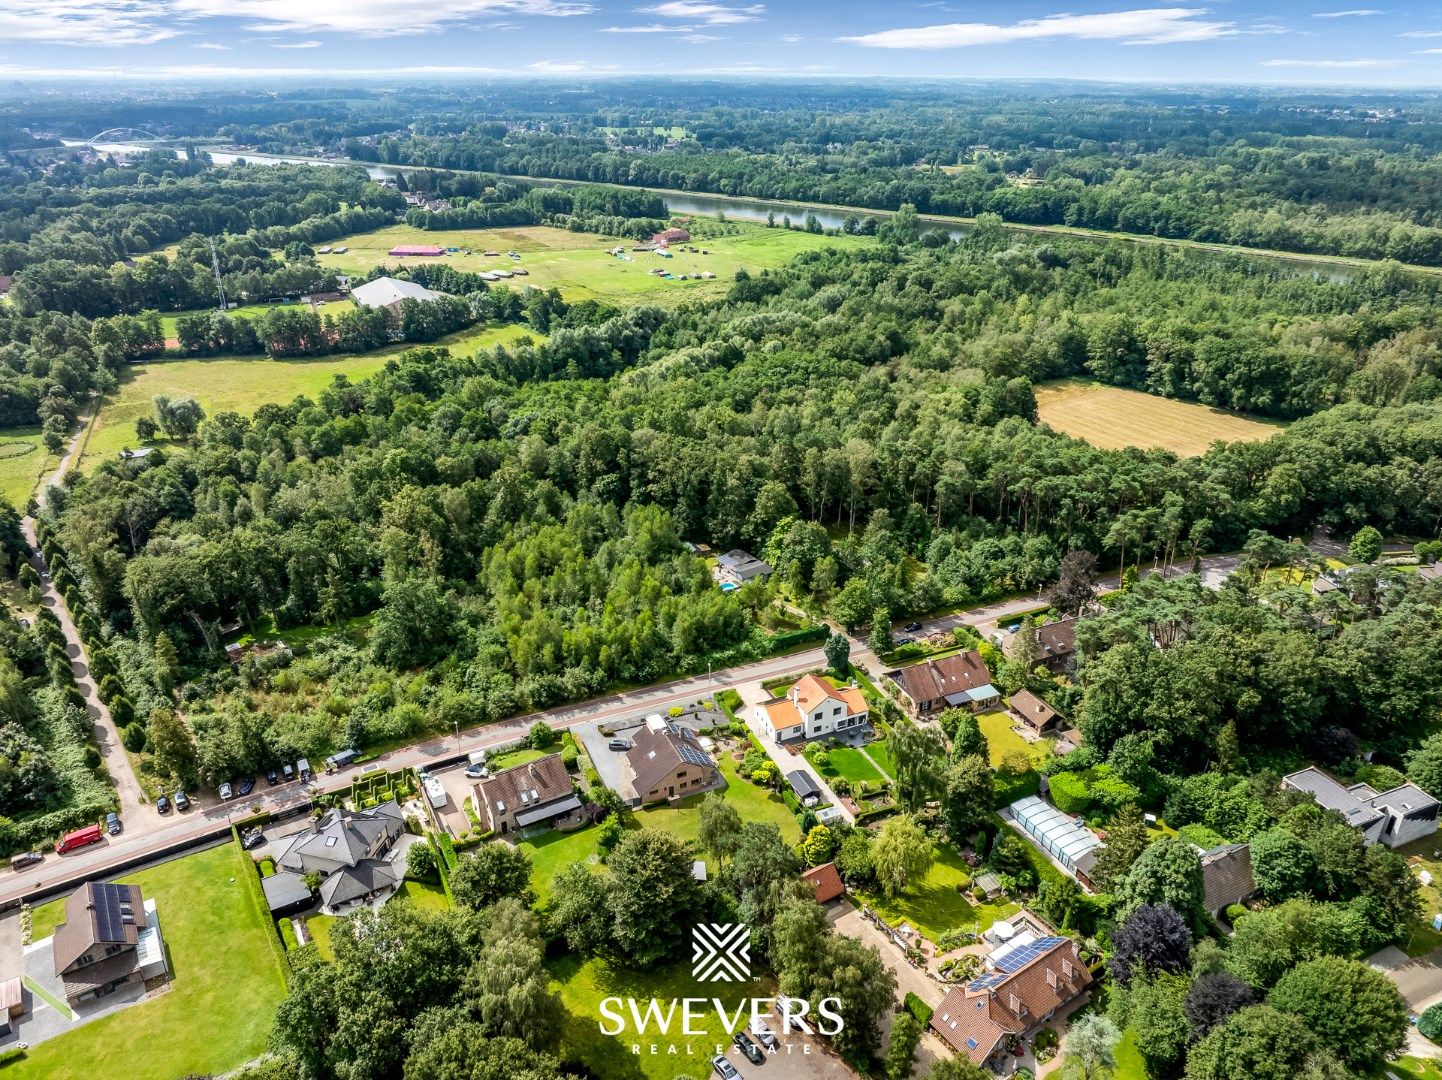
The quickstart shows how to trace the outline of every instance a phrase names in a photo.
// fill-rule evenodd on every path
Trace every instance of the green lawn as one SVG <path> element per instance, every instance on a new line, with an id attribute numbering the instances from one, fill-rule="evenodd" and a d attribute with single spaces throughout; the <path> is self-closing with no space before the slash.
<path id="1" fill-rule="evenodd" d="M 98 1019 L 29 1050 L 25 1059 L 9 1067 L 8 1074 L 18 1078 L 134 1080 L 225 1072 L 264 1052 L 277 1004 L 286 994 L 281 972 L 268 940 L 269 922 L 243 875 L 252 872 L 250 857 L 231 843 L 117 879 L 140 885 L 146 899 L 155 899 L 174 979 L 169 990 L 154 999 Z M 36 910 L 37 926 L 55 925 L 54 903 Z"/>
<path id="2" fill-rule="evenodd" d="M 1423 907 L 1423 915 L 1411 924 L 1408 940 L 1400 943 L 1409 956 L 1416 957 L 1424 955 L 1442 946 L 1442 933 L 1432 929 L 1431 921 L 1434 914 L 1442 910 L 1442 861 L 1433 857 L 1433 852 L 1439 849 L 1438 837 L 1430 835 L 1397 849 L 1414 869 L 1425 869 L 1432 875 L 1432 885 L 1418 885 Z"/>
<path id="3" fill-rule="evenodd" d="M 6 429 L 0 432 L 0 495 L 23 513 L 26 503 L 43 475 L 54 469 L 57 459 L 45 450 L 41 440 L 39 426 Z"/>
<path id="4" fill-rule="evenodd" d="M 305 924 L 318 953 L 325 960 L 330 961 L 335 958 L 331 944 L 331 932 L 338 919 L 348 917 L 318 914 L 305 918 Z"/>
<path id="5" fill-rule="evenodd" d="M 243 317 L 253 321 L 262 318 L 270 311 L 278 308 L 309 309 L 309 305 L 298 302 L 293 303 L 261 304 L 242 305 L 231 309 L 226 313 L 232 317 Z M 176 337 L 178 319 L 186 315 L 195 314 L 209 314 L 215 309 L 208 308 L 165 314 L 161 316 L 162 331 L 168 340 Z"/>
<path id="6" fill-rule="evenodd" d="M 1045 740 L 1035 743 L 1029 742 L 1014 731 L 1012 715 L 1004 710 L 980 714 L 977 718 L 980 729 L 987 738 L 991 765 L 998 767 L 1008 754 L 1019 751 L 1027 756 L 1035 765 L 1048 759 L 1053 753 L 1051 742 Z"/>
<path id="7" fill-rule="evenodd" d="M 388 902 L 406 900 L 425 910 L 444 910 L 450 906 L 450 902 L 441 886 L 405 880 L 397 893 Z M 324 960 L 333 960 L 334 956 L 331 944 L 331 935 L 336 923 L 352 916 L 348 915 L 336 916 L 317 914 L 304 920 L 318 952 Z"/>
<path id="8" fill-rule="evenodd" d="M 860 750 L 852 747 L 841 747 L 827 752 L 829 763 L 824 767 L 818 766 L 818 770 L 829 779 L 844 778 L 854 783 L 867 782 L 878 786 L 885 778 L 870 758 Z"/>
<path id="9" fill-rule="evenodd" d="M 634 1036 L 634 1025 L 626 1028 L 634 1037 L 609 1037 L 601 1032 L 599 1004 L 605 997 L 636 998 L 643 1008 L 654 997 L 666 1006 L 672 998 L 697 997 L 720 1000 L 722 1007 L 734 1012 L 746 997 L 769 995 L 766 988 L 758 984 L 696 983 L 685 963 L 636 972 L 614 967 L 599 959 L 582 962 L 571 955 L 547 964 L 553 978 L 553 989 L 559 993 L 567 1013 L 562 1024 L 560 1058 L 581 1061 L 597 1076 L 612 1080 L 672 1080 L 683 1073 L 695 1077 L 712 1076 L 707 1058 L 731 1045 L 713 1008 L 695 1012 L 692 1028 L 706 1033 L 688 1038 L 681 1030 L 679 1005 L 669 1035 L 658 1034 L 653 1023 L 646 1036 Z"/>
<path id="10" fill-rule="evenodd" d="M 528 853 L 532 860 L 531 886 L 537 897 L 537 907 L 544 907 L 549 898 L 551 884 L 563 868 L 573 863 L 580 863 L 595 867 L 600 864 L 597 849 L 597 827 L 590 827 L 567 833 L 550 830 L 533 839 L 520 842 L 517 846 Z"/>
<path id="11" fill-rule="evenodd" d="M 957 886 L 971 883 L 972 871 L 951 846 L 938 843 L 933 848 L 933 863 L 923 879 L 915 883 L 904 893 L 888 899 L 879 894 L 857 893 L 865 903 L 892 924 L 905 920 L 931 941 L 936 942 L 945 931 L 961 928 L 983 931 L 998 919 L 1004 919 L 1019 910 L 1019 905 L 1012 903 L 974 905 L 957 890 Z"/>
<path id="12" fill-rule="evenodd" d="M 896 770 L 889 746 L 889 739 L 883 739 L 867 745 L 866 750 L 872 759 L 889 777 L 894 779 Z"/>
<path id="13" fill-rule="evenodd" d="M 488 763 L 493 772 L 529 763 L 559 751 L 559 745 L 555 748 L 543 751 L 525 747 L 494 755 Z"/>
<path id="14" fill-rule="evenodd" d="M 196 397 L 209 417 L 228 410 L 248 415 L 265 403 L 288 403 L 298 396 L 318 397 L 338 373 L 358 382 L 380 370 L 387 361 L 415 345 L 398 345 L 362 355 L 349 354 L 309 359 L 275 360 L 265 357 L 158 360 L 129 366 L 122 375 L 119 390 L 106 401 L 90 433 L 79 467 L 92 471 L 101 461 L 114 458 L 121 450 L 142 445 L 135 432 L 136 419 L 153 414 L 152 399 L 158 394 Z M 482 347 L 511 342 L 534 332 L 516 324 L 464 331 L 436 343 L 459 355 L 471 355 Z M 163 438 L 152 445 L 165 445 Z"/>
<path id="15" fill-rule="evenodd" d="M 831 247 L 856 248 L 875 242 L 868 238 L 842 236 L 832 237 L 737 223 L 738 234 L 696 241 L 691 246 L 709 251 L 709 255 L 692 254 L 675 247 L 669 260 L 648 252 L 631 252 L 634 241 L 539 226 L 485 230 L 426 231 L 404 225 L 392 226 L 334 241 L 350 249 L 343 255 L 317 255 L 319 264 L 353 276 L 363 274 L 375 266 L 435 261 L 466 272 L 526 269 L 529 275 L 500 283 L 515 289 L 557 287 L 568 300 L 595 299 L 624 302 L 643 297 L 649 302 L 675 303 L 723 295 L 738 269 L 753 271 L 783 266 L 801 252 Z M 472 255 L 454 254 L 439 258 L 391 259 L 387 251 L 401 243 L 470 249 Z M 649 272 L 662 267 L 675 276 L 666 280 Z M 618 244 L 627 250 L 621 259 L 607 253 Z M 717 275 L 705 281 L 693 277 L 705 271 Z M 500 257 L 486 258 L 484 250 L 500 251 Z M 512 249 L 522 257 L 517 262 L 506 256 Z M 679 281 L 680 274 L 687 274 L 690 280 Z"/>
<path id="16" fill-rule="evenodd" d="M 1436 1059 L 1425 1060 L 1413 1057 L 1403 1057 L 1387 1063 L 1385 1069 L 1373 1074 L 1378 1080 L 1384 1080 L 1389 1070 L 1405 1080 L 1442 1080 L 1442 1062 Z"/>

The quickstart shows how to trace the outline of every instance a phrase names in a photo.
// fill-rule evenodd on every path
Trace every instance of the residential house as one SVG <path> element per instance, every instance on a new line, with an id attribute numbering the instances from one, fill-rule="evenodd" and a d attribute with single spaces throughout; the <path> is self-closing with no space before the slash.
<path id="1" fill-rule="evenodd" d="M 1199 854 L 1202 871 L 1205 910 L 1218 918 L 1229 906 L 1244 902 L 1256 893 L 1249 845 L 1245 843 L 1219 845 Z"/>
<path id="2" fill-rule="evenodd" d="M 373 897 L 398 883 L 404 869 L 398 872 L 384 857 L 404 830 L 404 815 L 396 801 L 388 801 L 372 809 L 354 811 L 334 807 L 313 819 L 310 830 L 297 834 L 277 859 L 278 877 L 288 873 L 302 878 L 311 873 L 321 876 L 320 894 L 323 905 L 331 909 Z M 283 908 L 299 899 L 295 880 L 273 884 L 266 892 L 269 904 L 288 899 Z"/>
<path id="3" fill-rule="evenodd" d="M 1033 631 L 1037 648 L 1038 664 L 1044 666 L 1053 674 L 1071 674 L 1076 668 L 1075 616 L 1069 616 L 1036 627 Z"/>
<path id="4" fill-rule="evenodd" d="M 1053 707 L 1028 690 L 1022 689 L 1013 694 L 1010 700 L 1010 710 L 1020 724 L 1033 734 L 1039 736 L 1052 733 L 1058 727 L 1062 717 Z"/>
<path id="5" fill-rule="evenodd" d="M 1076 942 L 1067 937 L 1055 935 L 1037 939 L 1021 947 L 1005 946 L 990 957 L 987 973 L 966 984 L 953 987 L 934 1010 L 929 1024 L 945 1042 L 976 1065 L 1001 1072 L 1009 1038 L 1025 1039 L 1062 1008 L 1078 1000 L 1089 989 L 1091 974 L 1079 956 Z"/>
<path id="6" fill-rule="evenodd" d="M 1397 848 L 1438 831 L 1439 805 L 1437 799 L 1410 782 L 1379 793 L 1365 782 L 1345 786 L 1318 768 L 1309 767 L 1283 777 L 1282 788 L 1309 793 L 1321 806 L 1339 812 L 1350 826 L 1361 831 L 1365 844 L 1381 843 L 1391 848 Z"/>
<path id="7" fill-rule="evenodd" d="M 1001 697 L 980 654 L 974 650 L 968 650 L 954 655 L 906 667 L 886 673 L 886 677 L 901 695 L 908 710 L 919 717 L 926 718 L 952 707 L 966 707 L 976 712 L 995 707 L 1000 703 Z"/>
<path id="8" fill-rule="evenodd" d="M 659 715 L 651 715 L 634 737 L 626 756 L 637 801 L 644 804 L 680 798 L 720 786 L 723 782 L 715 762 L 703 748 L 693 731 L 670 722 Z"/>
<path id="9" fill-rule="evenodd" d="M 662 246 L 674 243 L 685 243 L 690 241 L 689 231 L 681 228 L 672 227 L 660 232 L 653 234 L 651 243 Z"/>
<path id="10" fill-rule="evenodd" d="M 816 903 L 825 905 L 844 896 L 845 887 L 834 862 L 828 862 L 802 872 L 802 877 L 814 886 Z"/>
<path id="11" fill-rule="evenodd" d="M 734 549 L 718 557 L 713 575 L 723 588 L 738 588 L 747 582 L 757 579 L 763 579 L 772 573 L 772 567 L 749 553 L 739 549 Z"/>
<path id="12" fill-rule="evenodd" d="M 819 737 L 836 735 L 859 728 L 868 721 L 869 707 L 861 690 L 854 686 L 838 689 L 814 674 L 807 674 L 796 682 L 785 697 L 773 699 L 756 706 L 756 717 L 759 722 L 769 727 L 778 743 L 796 739 L 811 740 Z"/>
<path id="13" fill-rule="evenodd" d="M 56 927 L 51 943 L 55 974 L 59 977 L 69 1004 L 73 1006 L 111 994 L 126 985 L 141 984 L 168 971 L 154 901 L 144 902 L 139 886 L 90 881 L 65 899 L 65 921 Z"/>
<path id="14" fill-rule="evenodd" d="M 580 807 L 580 800 L 574 791 L 572 780 L 559 754 L 552 754 L 536 760 L 501 771 L 476 783 L 471 797 L 478 815 L 491 832 L 501 835 L 544 823 Z"/>
<path id="15" fill-rule="evenodd" d="M 358 307 L 386 310 L 389 323 L 399 324 L 405 300 L 431 302 L 440 299 L 440 294 L 414 282 L 388 277 L 382 277 L 352 288 L 351 298 Z"/>

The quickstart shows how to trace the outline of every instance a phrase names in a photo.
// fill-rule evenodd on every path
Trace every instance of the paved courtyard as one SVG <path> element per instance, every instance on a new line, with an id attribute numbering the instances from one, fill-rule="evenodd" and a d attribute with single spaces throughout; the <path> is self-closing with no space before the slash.
<path id="1" fill-rule="evenodd" d="M 91 1002 L 72 1010 L 62 1011 L 46 1000 L 47 996 L 63 1006 L 66 996 L 60 978 L 55 974 L 52 938 L 48 937 L 25 948 L 23 955 L 24 970 L 23 1013 L 13 1024 L 11 1035 L 0 1040 L 0 1049 L 22 1042 L 28 1045 L 35 1045 L 62 1034 L 74 1027 L 137 1003 L 147 996 L 144 985 L 128 985 L 96 1002 Z"/>

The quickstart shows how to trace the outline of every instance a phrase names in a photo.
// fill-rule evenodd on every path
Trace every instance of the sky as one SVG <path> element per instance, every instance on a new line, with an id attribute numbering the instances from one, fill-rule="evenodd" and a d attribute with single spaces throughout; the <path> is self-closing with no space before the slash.
<path id="1" fill-rule="evenodd" d="M 0 77 L 48 79 L 71 77 L 148 79 L 198 77 L 438 78 L 515 76 L 600 77 L 619 75 L 702 76 L 1061 78 L 1148 82 L 1319 83 L 1442 87 L 1442 0 L 1378 0 L 1378 7 L 1344 7 L 1359 0 L 1219 0 L 1167 7 L 1101 0 L 1023 0 L 971 3 L 961 0 L 449 0 L 8 0 L 0 12 Z"/>

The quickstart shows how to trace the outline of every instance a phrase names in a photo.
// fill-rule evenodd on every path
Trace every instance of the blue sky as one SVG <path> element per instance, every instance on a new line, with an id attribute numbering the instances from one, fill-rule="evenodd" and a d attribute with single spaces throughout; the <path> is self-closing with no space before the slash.
<path id="1" fill-rule="evenodd" d="M 972 3 L 961 0 L 766 0 L 229 0 L 8 0 L 0 14 L 0 77 L 305 76 L 409 78 L 512 75 L 598 76 L 645 73 L 664 75 L 1056 77 L 1115 80 L 1442 85 L 1442 0 L 1411 0 L 1347 7 L 1366 0 L 1241 2 L 1229 0 L 1151 7 L 1138 3 L 1074 0 Z"/>

